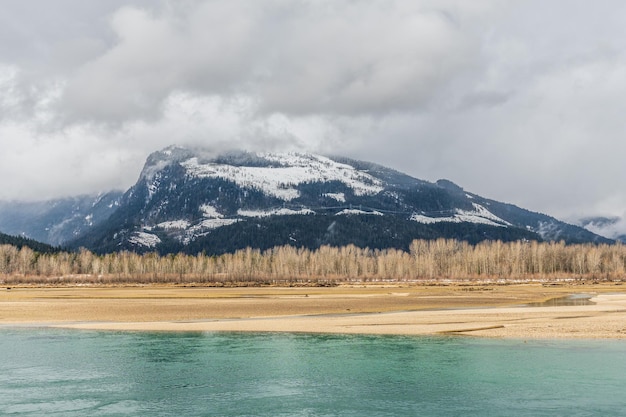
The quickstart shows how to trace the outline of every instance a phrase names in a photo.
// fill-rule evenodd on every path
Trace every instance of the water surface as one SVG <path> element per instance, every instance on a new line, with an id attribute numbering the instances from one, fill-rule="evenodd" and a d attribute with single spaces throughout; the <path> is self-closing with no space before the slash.
<path id="1" fill-rule="evenodd" d="M 626 409 L 626 343 L 622 341 L 545 341 L 495 340 L 454 337 L 428 337 L 206 333 L 147 333 L 79 331 L 43 329 L 1 329 L 0 334 L 0 416 L 372 416 L 555 416 L 603 416 L 624 414 Z"/>
<path id="2" fill-rule="evenodd" d="M 531 307 L 546 307 L 569 306 L 576 306 L 595 305 L 596 303 L 592 301 L 593 295 L 589 294 L 582 293 L 578 294 L 572 294 L 567 296 L 561 297 L 552 298 L 545 301 L 532 303 L 527 304 L 526 306 Z"/>

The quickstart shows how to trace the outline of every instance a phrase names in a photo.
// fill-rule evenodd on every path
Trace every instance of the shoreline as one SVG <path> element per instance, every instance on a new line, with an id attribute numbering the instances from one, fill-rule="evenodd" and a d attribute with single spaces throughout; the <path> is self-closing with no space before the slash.
<path id="1" fill-rule="evenodd" d="M 330 288 L 183 288 L 177 287 L 17 288 L 0 291 L 0 328 L 31 327 L 47 327 L 92 330 L 128 331 L 216 332 L 268 332 L 397 335 L 459 335 L 481 337 L 509 338 L 626 339 L 626 292 L 619 286 L 608 284 L 579 286 L 544 287 L 540 285 L 474 286 L 345 286 Z M 594 305 L 536 307 L 523 305 L 580 293 L 591 294 Z"/>

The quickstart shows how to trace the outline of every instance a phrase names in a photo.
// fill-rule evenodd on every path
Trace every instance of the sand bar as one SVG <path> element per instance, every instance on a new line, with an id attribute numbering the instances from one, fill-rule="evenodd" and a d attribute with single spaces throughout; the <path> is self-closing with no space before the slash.
<path id="1" fill-rule="evenodd" d="M 18 288 L 0 289 L 0 326 L 47 326 L 82 329 L 158 331 L 320 332 L 325 333 L 426 335 L 441 334 L 468 335 L 486 337 L 542 338 L 626 338 L 626 288 L 613 284 L 544 286 L 539 284 L 525 285 L 479 285 L 411 286 L 389 285 L 345 286 L 330 288 L 256 288 L 122 287 Z M 590 294 L 595 304 L 546 307 L 521 307 L 526 304 L 566 296 L 573 294 Z"/>

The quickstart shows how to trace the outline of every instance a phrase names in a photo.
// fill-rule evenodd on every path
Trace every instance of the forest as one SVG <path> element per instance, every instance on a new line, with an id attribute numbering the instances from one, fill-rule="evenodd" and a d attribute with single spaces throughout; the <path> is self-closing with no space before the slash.
<path id="1" fill-rule="evenodd" d="M 408 251 L 396 249 L 367 249 L 350 245 L 339 247 L 323 246 L 317 249 L 311 249 L 281 246 L 261 251 L 250 248 L 216 256 L 179 254 L 161 255 L 154 253 L 140 254 L 128 251 L 99 255 L 83 249 L 75 252 L 38 252 L 26 246 L 0 245 L 0 282 L 4 285 L 59 285 L 98 284 L 105 285 L 162 283 L 212 285 L 335 285 L 341 283 L 376 282 L 437 283 L 475 281 L 501 283 L 568 280 L 573 281 L 621 281 L 625 278 L 626 264 L 626 246 L 621 244 L 577 244 L 567 245 L 563 242 L 516 241 L 512 242 L 486 241 L 474 245 L 461 241 L 446 239 L 412 241 Z"/>

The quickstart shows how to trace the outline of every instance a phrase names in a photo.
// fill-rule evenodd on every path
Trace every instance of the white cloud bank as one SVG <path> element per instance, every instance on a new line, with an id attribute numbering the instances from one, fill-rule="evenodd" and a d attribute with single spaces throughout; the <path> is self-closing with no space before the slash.
<path id="1" fill-rule="evenodd" d="M 128 187 L 135 181 L 147 154 L 171 144 L 192 144 L 222 149 L 238 147 L 250 150 L 307 150 L 338 154 L 380 162 L 428 181 L 447 177 L 474 192 L 561 217 L 598 214 L 622 215 L 626 201 L 626 165 L 621 162 L 626 151 L 624 109 L 626 105 L 626 5 L 618 1 L 498 1 L 494 0 L 348 1 L 227 0 L 207 1 L 61 1 L 8 0 L 0 9 L 0 199 L 34 199 Z"/>

